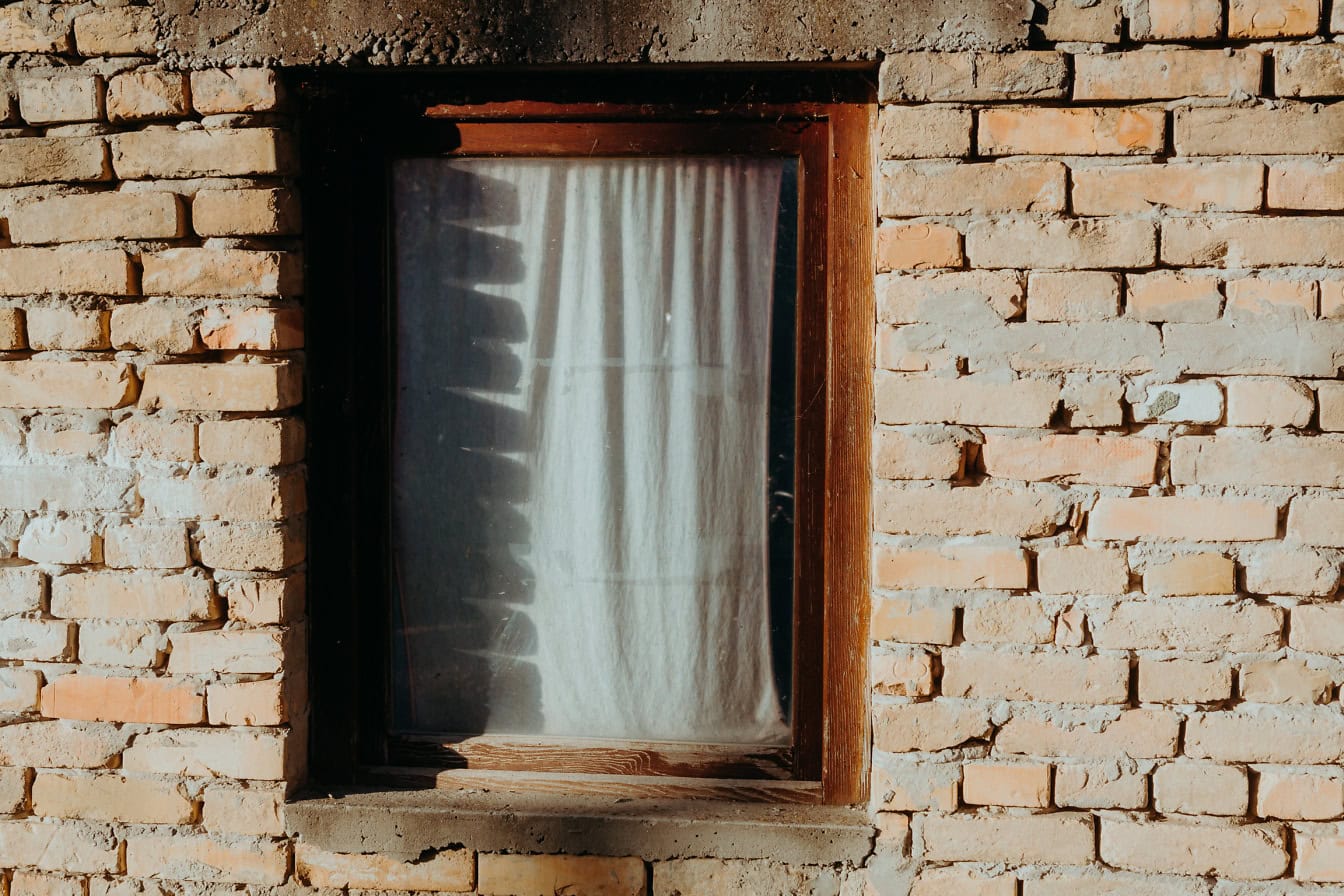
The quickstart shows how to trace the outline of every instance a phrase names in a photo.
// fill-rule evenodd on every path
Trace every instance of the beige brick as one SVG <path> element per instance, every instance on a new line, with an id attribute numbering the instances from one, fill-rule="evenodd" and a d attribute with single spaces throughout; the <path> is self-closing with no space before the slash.
<path id="1" fill-rule="evenodd" d="M 295 748 L 286 742 L 290 734 L 283 730 L 257 729 L 216 729 L 182 728 L 140 734 L 123 754 L 123 767 L 126 772 L 176 776 L 196 776 L 278 781 L 285 780 L 288 751 Z"/>
<path id="2" fill-rule="evenodd" d="M 882 652 L 873 655 L 870 661 L 870 679 L 875 692 L 891 696 L 927 696 L 933 692 L 933 669 L 931 655 L 921 653 L 908 655 Z"/>
<path id="3" fill-rule="evenodd" d="M 1212 424 L 1222 422 L 1225 404 L 1222 391 L 1217 381 L 1209 380 L 1193 380 L 1184 382 L 1151 384 L 1144 388 L 1143 400 L 1132 405 L 1135 421 Z"/>
<path id="4" fill-rule="evenodd" d="M 1082 5 L 1072 0 L 1041 0 L 1046 13 L 1045 21 L 1039 25 L 1043 37 L 1050 41 L 1075 41 L 1112 43 L 1119 42 L 1122 11 L 1120 2 L 1116 0 L 1101 0 Z"/>
<path id="5" fill-rule="evenodd" d="M 1239 94 L 1257 95 L 1260 91 L 1262 62 L 1261 53 L 1243 50 L 1220 50 L 1158 49 L 1149 51 L 1074 56 L 1075 71 L 1073 96 L 1076 101 L 1171 99 L 1185 97 L 1223 97 Z"/>
<path id="6" fill-rule="evenodd" d="M 1316 283 L 1312 281 L 1298 281 L 1254 277 L 1229 280 L 1226 285 L 1227 301 L 1224 314 L 1229 317 L 1278 315 L 1300 319 L 1308 319 L 1316 317 L 1317 301 Z"/>
<path id="7" fill-rule="evenodd" d="M 252 350 L 271 351 L 296 349 L 303 346 L 303 320 L 301 310 L 293 306 L 273 307 L 235 307 L 213 306 L 205 310 L 199 329 L 203 343 L 207 349 L 226 350 Z"/>
<path id="8" fill-rule="evenodd" d="M 1120 281 L 1117 274 L 1101 271 L 1070 271 L 1066 272 L 1032 272 L 1029 281 L 1027 305 L 1027 319 L 1037 321 L 1088 321 L 1114 318 L 1118 313 L 1120 302 Z"/>
<path id="9" fill-rule="evenodd" d="M 1195 322 L 1216 320 L 1221 314 L 1222 296 L 1219 288 L 1220 280 L 1216 275 L 1173 271 L 1159 271 L 1147 274 L 1132 274 L 1127 276 L 1126 316 L 1148 321 L 1176 321 Z"/>
<path id="10" fill-rule="evenodd" d="M 963 610 L 963 637 L 968 642 L 1023 644 L 1049 644 L 1055 639 L 1055 612 L 1040 601 L 1016 596 L 1004 598 L 985 597 L 970 604 Z"/>
<path id="11" fill-rule="evenodd" d="M 1178 154 L 1191 156 L 1290 155 L 1344 152 L 1344 104 L 1317 106 L 1302 104 L 1291 104 L 1277 107 L 1179 109 L 1174 114 L 1174 141 Z"/>
<path id="12" fill-rule="evenodd" d="M 1036 718 L 1020 715 L 1009 718 L 999 729 L 995 742 L 996 752 L 1007 754 L 1111 760 L 1121 755 L 1136 758 L 1161 758 L 1175 755 L 1180 731 L 1180 717 L 1164 709 L 1123 710 L 1111 721 L 1081 719 L 1076 722 Z"/>
<path id="13" fill-rule="evenodd" d="M 919 270 L 937 268 L 960 267 L 963 261 L 960 233 L 954 227 L 938 224 L 912 224 L 908 225 L 885 225 L 878 228 L 877 235 L 877 262 L 879 271 L 906 270 Z"/>
<path id="14" fill-rule="evenodd" d="M 151 130 L 119 134 L 111 137 L 112 163 L 117 176 L 121 179 L 207 177 L 227 177 L 289 173 L 293 165 L 293 155 L 287 134 L 276 129 L 255 128 L 239 129 L 213 128 L 187 131 L 167 130 Z"/>
<path id="15" fill-rule="evenodd" d="M 101 350 L 111 347 L 108 332 L 108 313 L 104 310 L 86 310 L 70 308 L 46 308 L 30 308 L 26 313 L 26 328 L 30 347 L 39 350 Z"/>
<path id="16" fill-rule="evenodd" d="M 39 705 L 42 674 L 34 670 L 14 667 L 0 668 L 0 711 L 11 713 L 24 713 L 36 711 Z M 0 772 L 0 810 L 4 805 L 6 784 Z"/>
<path id="17" fill-rule="evenodd" d="M 1145 212 L 1156 209 L 1174 209 L 1184 211 L 1254 211 L 1260 209 L 1264 168 L 1259 162 L 1227 161 L 1197 164 L 1159 164 L 1074 166 L 1071 173 L 1074 212 L 1081 215 L 1103 215 Z"/>
<path id="18" fill-rule="evenodd" d="M 1344 431 L 1344 384 L 1321 382 L 1317 388 L 1317 402 L 1319 410 L 1319 425 L 1322 431 L 1337 432 Z"/>
<path id="19" fill-rule="evenodd" d="M 1252 541 L 1276 538 L 1278 511 L 1276 505 L 1259 500 L 1186 496 L 1167 497 L 1100 498 L 1091 513 L 1088 525 L 1089 537 L 1101 540 L 1135 540 Z"/>
<path id="20" fill-rule="evenodd" d="M 28 802 L 27 797 L 29 774 L 28 769 L 18 768 L 0 768 L 0 809 L 6 814 L 20 814 L 27 811 Z"/>
<path id="21" fill-rule="evenodd" d="M 1242 552 L 1241 561 L 1244 568 L 1244 590 L 1254 594 L 1286 594 L 1323 597 L 1333 595 L 1338 587 L 1341 575 L 1338 555 L 1311 548 L 1291 545 L 1276 544 Z"/>
<path id="22" fill-rule="evenodd" d="M 969 805 L 1016 806 L 1034 808 L 1044 808 L 1050 805 L 1051 766 L 1047 765 L 991 763 L 967 763 L 963 769 L 962 799 Z"/>
<path id="23" fill-rule="evenodd" d="M 1309 424 L 1314 408 L 1313 394 L 1305 384 L 1293 379 L 1236 377 L 1227 380 L 1227 423 L 1233 426 L 1304 427 Z"/>
<path id="24" fill-rule="evenodd" d="M 1115 762 L 1096 765 L 1056 765 L 1054 780 L 1054 801 L 1061 807 L 1092 809 L 1142 809 L 1148 805 L 1148 781 L 1144 774 L 1123 772 Z"/>
<path id="25" fill-rule="evenodd" d="M 1256 786 L 1256 810 L 1260 817 L 1293 820 L 1330 820 L 1344 816 L 1344 780 L 1331 775 L 1297 773 L 1285 769 L 1259 768 Z"/>
<path id="26" fill-rule="evenodd" d="M 1153 154 L 1161 151 L 1164 141 L 1165 125 L 1162 113 L 1152 110 L 1124 109 L 1046 108 L 994 108 L 979 111 L 977 146 L 980 153 L 987 156 L 1030 155 L 1112 155 Z"/>
<path id="27" fill-rule="evenodd" d="M 1286 47 L 1278 48 L 1275 53 L 1276 68 L 1275 89 L 1277 95 L 1285 97 L 1337 97 L 1344 94 L 1344 48 L 1335 43 L 1325 45 Z"/>
<path id="28" fill-rule="evenodd" d="M 184 117 L 189 113 L 190 100 L 187 85 L 187 77 L 185 73 L 146 69 L 118 74 L 109 81 L 106 99 L 108 119 L 115 122 Z"/>
<path id="29" fill-rule="evenodd" d="M 111 341 L 116 348 L 135 349 L 164 354 L 192 353 L 196 347 L 196 322 L 191 311 L 179 305 L 151 301 L 117 305 L 111 313 Z"/>
<path id="30" fill-rule="evenodd" d="M 153 668 L 161 665 L 162 648 L 167 645 L 163 637 L 163 624 L 157 623 L 84 621 L 80 624 L 78 648 L 80 662 L 90 664 L 147 668 Z"/>
<path id="31" fill-rule="evenodd" d="M 300 211 L 297 197 L 287 189 L 273 188 L 269 189 L 203 189 L 196 192 L 192 205 L 192 222 L 194 231 L 201 236 L 272 235 L 298 234 L 300 225 Z"/>
<path id="32" fill-rule="evenodd" d="M 1222 5 L 1220 0 L 1147 0 L 1147 28 L 1143 27 L 1141 20 L 1132 23 L 1135 38 L 1142 40 L 1176 40 L 1198 38 L 1214 38 L 1220 36 L 1222 29 Z"/>
<path id="33" fill-rule="evenodd" d="M 1182 659 L 1157 659 L 1145 657 L 1138 662 L 1138 692 L 1141 703 L 1169 703 L 1188 704 L 1223 701 L 1231 698 L 1232 686 L 1232 667 L 1225 662 Z"/>
<path id="34" fill-rule="evenodd" d="M 1274 711 L 1262 707 L 1253 712 L 1242 711 L 1194 714 L 1187 719 L 1184 742 L 1185 752 L 1188 756 L 1225 762 L 1258 762 L 1288 764 L 1329 764 L 1338 762 L 1344 754 L 1344 718 L 1332 710 L 1312 707 L 1297 707 Z"/>
<path id="35" fill-rule="evenodd" d="M 632 857 L 512 855 L 481 854 L 478 859 L 478 875 L 477 890 L 483 896 L 551 896 L 555 893 L 569 892 L 582 893 L 586 896 L 645 896 L 645 866 L 640 859 Z"/>
<path id="36" fill-rule="evenodd" d="M 285 881 L 289 865 L 289 845 L 287 841 L 226 842 L 205 836 L 180 834 L 164 836 L 136 834 L 126 837 L 126 871 L 133 876 L 178 880 L 225 881 L 259 885 L 277 885 Z"/>
<path id="37" fill-rule="evenodd" d="M 894 753 L 917 751 L 934 751 L 952 748 L 970 741 L 987 738 L 991 731 L 988 713 L 984 708 L 963 702 L 939 699 L 932 702 L 879 707 L 874 714 L 873 742 L 876 749 Z"/>
<path id="38" fill-rule="evenodd" d="M 1267 187 L 1268 205 L 1275 209 L 1344 210 L 1344 161 L 1288 160 L 1273 162 L 1269 168 Z"/>
<path id="39" fill-rule="evenodd" d="M 1037 563 L 1038 589 L 1044 593 L 1053 594 L 1121 594 L 1128 590 L 1129 573 L 1123 550 L 1097 549 L 1078 546 L 1042 549 L 1038 554 Z"/>
<path id="40" fill-rule="evenodd" d="M 84 896 L 84 882 L 81 878 L 14 870 L 8 889 L 9 896 Z"/>
<path id="41" fill-rule="evenodd" d="M 1010 816 L 929 815 L 925 818 L 923 830 L 926 859 L 933 861 L 964 861 L 1015 864 L 1041 863 L 1071 865 L 1088 864 L 1095 858 L 1094 830 L 1092 816 L 1081 813 L 1057 813 L 1048 815 Z"/>
<path id="42" fill-rule="evenodd" d="M 292 621 L 302 615 L 305 595 L 305 578 L 301 573 L 279 578 L 230 580 L 219 583 L 220 596 L 227 602 L 229 619 L 253 625 L 279 624 Z"/>
<path id="43" fill-rule="evenodd" d="M 975 649 L 957 648 L 943 651 L 942 689 L 945 695 L 955 697 L 1095 704 L 1124 703 L 1128 700 L 1129 662 L 1124 656 L 1100 656 L 1084 657 L 1062 654 L 1017 654 Z"/>
<path id="44" fill-rule="evenodd" d="M 94 721 L 163 724 L 197 724 L 205 721 L 205 699 L 196 683 L 162 678 L 114 678 L 79 674 L 59 676 L 43 687 L 41 695 L 41 712 L 46 717 Z"/>
<path id="45" fill-rule="evenodd" d="M 182 524 L 164 524 L 137 522 L 108 527 L 103 534 L 105 564 L 114 568 L 181 569 L 191 565 L 186 529 Z"/>
<path id="46" fill-rule="evenodd" d="M 32 787 L 33 812 L 39 816 L 148 824 L 189 824 L 195 821 L 195 804 L 185 794 L 180 782 L 157 779 L 126 777 L 116 773 L 104 774 L 87 774 L 41 771 L 35 777 Z"/>
<path id="47" fill-rule="evenodd" d="M 1158 811 L 1167 814 L 1234 816 L 1246 815 L 1249 807 L 1249 784 L 1247 774 L 1244 768 L 1196 763 L 1174 763 L 1161 766 L 1154 772 L 1152 780 L 1154 804 Z"/>
<path id="48" fill-rule="evenodd" d="M 7 766 L 33 766 L 49 768 L 98 768 L 107 766 L 125 747 L 131 735 L 129 731 L 124 732 L 111 725 L 90 724 L 80 722 L 44 721 L 4 726 L 0 731 L 0 760 Z"/>
<path id="49" fill-rule="evenodd" d="M 917 430 L 878 430 L 874 432 L 873 453 L 874 474 L 880 478 L 896 480 L 921 479 L 955 479 L 963 476 L 965 465 L 965 440 L 945 430 L 930 427 Z M 295 450 L 302 451 L 302 440 L 297 440 Z M 268 451 L 266 457 L 276 457 L 274 453 Z M 219 447 L 224 447 L 222 432 Z M 202 427 L 203 440 L 206 427 Z M 236 444 L 231 438 L 229 443 Z"/>
<path id="50" fill-rule="evenodd" d="M 1257 38 L 1314 35 L 1321 24 L 1321 0 L 1228 0 L 1228 36 L 1232 38 Z"/>
<path id="51" fill-rule="evenodd" d="M 1179 554 L 1163 561 L 1151 563 L 1144 574 L 1143 583 L 1145 593 L 1152 595 L 1184 596 L 1193 595 L 1219 595 L 1235 593 L 1235 566 L 1231 559 L 1223 555 L 1210 553 Z"/>
<path id="52" fill-rule="evenodd" d="M 0 509 L 11 509 L 61 511 L 128 511 L 134 499 L 134 475 L 127 471 L 106 469 L 93 466 L 74 467 L 62 466 L 29 465 L 20 467 L 0 467 Z"/>
<path id="53" fill-rule="evenodd" d="M 1201 876 L 1214 875 L 1235 880 L 1255 880 L 1276 878 L 1285 872 L 1290 861 L 1282 825 L 1251 825 L 1232 827 L 1164 821 L 1143 822 L 1108 818 L 1101 821 L 1100 851 L 1103 862 L 1119 868 L 1144 872 L 1162 872 Z"/>
<path id="54" fill-rule="evenodd" d="M 910 896 L 1017 896 L 1017 878 L 1011 874 L 986 875 L 959 867 L 927 868 L 921 871 L 909 890 Z M 655 888 L 657 881 L 655 864 Z"/>
<path id="55" fill-rule="evenodd" d="M 180 248 L 163 250 L 142 256 L 144 294 L 153 295 L 242 297 L 247 296 L 289 296 L 301 291 L 301 262 L 293 253 L 253 251 L 249 250 Z"/>
<path id="56" fill-rule="evenodd" d="M 20 113 L 29 124 L 51 124 L 96 121 L 103 116 L 102 79 L 95 75 L 77 72 L 69 73 L 47 71 L 34 77 L 21 77 L 18 82 L 18 93 Z"/>
<path id="57" fill-rule="evenodd" d="M 38 294 L 67 293 L 76 294 L 129 295 L 133 293 L 134 279 L 129 257 L 121 249 L 45 248 L 0 248 L 0 295 L 24 296 Z"/>
<path id="58" fill-rule="evenodd" d="M 980 588 L 1025 589 L 1027 585 L 1028 562 L 1021 550 L 973 545 L 953 545 L 940 548 L 899 548 L 883 545 L 875 551 L 877 585 L 882 588 L 899 589 L 926 588 Z"/>
<path id="59" fill-rule="evenodd" d="M 62 9 L 58 12 L 49 7 L 34 7 L 21 4 L 11 4 L 0 9 L 0 53 L 67 53 L 72 49 L 69 22 Z"/>
<path id="60" fill-rule="evenodd" d="M 963 319 L 966 314 L 992 313 L 1007 321 L 1020 316 L 1024 303 L 1022 277 L 1015 272 L 989 271 L 943 271 L 931 273 L 890 274 L 878 276 L 878 319 L 885 323 L 898 324 L 928 321 L 952 323 Z"/>
<path id="61" fill-rule="evenodd" d="M 1052 534 L 1067 513 L 1063 491 L 1053 486 L 1032 486 L 1021 488 L 1010 488 L 994 485 L 958 488 L 910 487 L 882 484 L 877 487 L 874 496 L 875 525 L 879 531 L 897 534 L 925 534 L 958 535 L 998 534 L 1026 537 Z"/>
<path id="62" fill-rule="evenodd" d="M 878 373 L 876 377 L 876 404 L 878 421 L 885 423 L 956 423 L 979 426 L 1015 426 L 1030 427 L 1047 426 L 1060 400 L 1060 387 L 1055 381 L 1043 379 L 1022 379 L 1011 381 L 988 375 L 974 375 L 956 378 L 918 376 Z"/>
<path id="63" fill-rule="evenodd" d="M 1297 831 L 1294 835 L 1294 844 L 1296 856 L 1294 875 L 1299 880 L 1318 882 L 1344 882 L 1344 837 L 1313 836 Z"/>
<path id="64" fill-rule="evenodd" d="M 303 512 L 306 505 L 306 487 L 301 474 L 294 472 L 281 473 L 256 473 L 245 476 L 194 476 L 187 478 L 171 478 L 143 477 L 139 486 L 144 515 L 149 518 L 247 521 L 279 519 Z"/>
<path id="65" fill-rule="evenodd" d="M 167 408 L 179 410 L 255 411 L 270 411 L 293 407 L 302 400 L 302 384 L 300 368 L 293 363 L 265 364 L 154 364 L 147 369 L 140 404 L 143 409 Z"/>
<path id="66" fill-rule="evenodd" d="M 1239 678 L 1241 697 L 1249 702 L 1266 703 L 1289 703 L 1322 704 L 1329 701 L 1333 685 L 1332 675 L 1324 669 L 1314 669 L 1299 661 L 1283 659 L 1258 661 L 1242 667 Z"/>
<path id="67" fill-rule="evenodd" d="M 95 56 L 149 55 L 154 53 L 157 28 L 154 7 L 125 7 L 97 9 L 81 13 L 74 21 L 75 43 L 81 55 Z"/>
<path id="68" fill-rule="evenodd" d="M 27 347 L 25 324 L 25 316 L 22 309 L 12 308 L 0 308 L 0 349 L 5 350 L 22 349 Z"/>
<path id="69" fill-rule="evenodd" d="M 1116 219 L 1058 219 L 1054 220 L 1004 219 L 972 222 L 966 234 L 966 251 L 972 266 L 990 268 L 1013 268 L 1032 267 L 1078 269 L 1098 267 L 1147 267 L 1155 262 L 1157 252 L 1153 225 L 1147 221 Z"/>
<path id="70" fill-rule="evenodd" d="M 192 103 L 199 114 L 244 113 L 272 111 L 278 107 L 281 97 L 278 75 L 274 70 L 259 68 L 200 69 L 191 73 L 191 87 Z"/>
<path id="71" fill-rule="evenodd" d="M 888 640 L 906 643 L 951 644 L 955 627 L 955 612 L 951 605 L 932 604 L 901 598 L 880 598 L 875 600 L 870 625 L 872 638 L 879 641 Z"/>
<path id="72" fill-rule="evenodd" d="M 983 214 L 1018 211 L 1059 211 L 1064 208 L 1066 195 L 1066 168 L 1059 162 L 1001 161 L 987 164 L 961 164 L 944 162 L 892 163 L 883 166 L 879 199 L 879 213 L 885 217 L 912 217 L 930 215 Z"/>
<path id="73" fill-rule="evenodd" d="M 291 521 L 283 523 L 201 523 L 198 528 L 197 550 L 202 565 L 214 569 L 268 571 L 282 571 L 302 562 L 305 556 L 304 528 L 301 521 Z"/>
<path id="74" fill-rule="evenodd" d="M 404 891 L 442 891 L 459 892 L 473 890 L 475 853 L 460 849 L 441 850 L 426 860 L 410 863 L 379 855 L 333 853 L 305 843 L 298 843 L 295 852 L 295 874 L 299 881 L 308 886 L 383 889 L 393 888 Z"/>
<path id="75" fill-rule="evenodd" d="M 1289 644 L 1295 649 L 1306 652 L 1330 655 L 1344 653 L 1344 607 L 1329 605 L 1301 605 L 1291 608 L 1292 621 Z"/>
<path id="76" fill-rule="evenodd" d="M 2 820 L 0 824 L 0 851 L 8 865 L 29 867 L 68 874 L 93 874 L 116 873 L 120 871 L 120 848 L 117 840 L 101 828 L 68 822 L 52 823 L 27 820 Z"/>
<path id="77" fill-rule="evenodd" d="M 160 575 L 148 572 L 83 572 L 53 577 L 51 584 L 51 613 L 58 617 L 180 621 L 212 619 L 216 610 L 209 580 L 198 574 Z"/>
<path id="78" fill-rule="evenodd" d="M 879 98 L 882 102 L 905 101 L 970 101 L 1064 97 L 1068 75 L 1064 54 L 1046 51 L 1028 51 L 1008 53 L 973 52 L 907 52 L 890 54 L 885 59 L 880 72 Z"/>
<path id="79" fill-rule="evenodd" d="M 1081 435 L 1022 436 L 987 433 L 981 451 L 982 463 L 989 476 L 1005 479 L 1139 486 L 1155 483 L 1158 443 L 1151 439 Z"/>
<path id="80" fill-rule="evenodd" d="M 878 118 L 878 149 L 882 158 L 934 158 L 963 157 L 970 154 L 972 115 L 971 110 L 942 107 L 915 107 L 885 106 L 880 111 Z"/>
<path id="81" fill-rule="evenodd" d="M 100 542 L 89 521 L 73 518 L 60 518 L 40 517 L 30 520 L 18 542 L 18 557 L 35 562 L 72 565 L 99 562 L 102 558 Z"/>
<path id="82" fill-rule="evenodd" d="M 0 642 L 3 646 L 6 659 L 36 661 L 65 661 L 74 656 L 74 626 L 67 622 L 13 617 L 0 620 Z"/>
<path id="83" fill-rule="evenodd" d="M 1287 532 L 1290 539 L 1313 545 L 1335 547 L 1344 547 L 1344 499 L 1315 495 L 1303 495 L 1294 498 L 1289 508 Z"/>
<path id="84" fill-rule="evenodd" d="M 892 767 L 874 766 L 872 787 L 875 801 L 885 808 L 900 811 L 918 811 L 933 809 L 949 813 L 958 807 L 958 786 L 961 775 L 961 765 L 918 762 L 899 762 Z"/>
<path id="85" fill-rule="evenodd" d="M 8 566 L 0 568 L 0 616 L 8 616 L 39 609 L 45 590 L 46 576 L 34 566 Z"/>
<path id="86" fill-rule="evenodd" d="M 1229 437 L 1183 437 L 1174 440 L 1171 451 L 1171 475 L 1173 483 L 1209 485 L 1244 485 L 1252 483 L 1263 485 L 1344 487 L 1344 438 L 1280 435 L 1261 441 Z"/>
<path id="87" fill-rule="evenodd" d="M 1075 375 L 1066 377 L 1062 393 L 1062 399 L 1068 425 L 1076 427 L 1100 427 L 1120 425 L 1123 421 L 1123 410 L 1122 406 L 1123 388 L 1118 378 L 1099 376 Z"/>
<path id="88" fill-rule="evenodd" d="M 841 874 L 831 867 L 777 864 L 768 860 L 732 861 L 710 858 L 696 859 L 676 859 L 651 863 L 652 877 L 652 892 L 668 896 L 694 896 L 701 893 L 772 893 L 816 896 L 835 891 L 841 884 Z M 908 834 L 907 816 L 885 813 L 879 849 L 888 852 L 887 841 L 898 841 L 903 844 Z"/>
<path id="89" fill-rule="evenodd" d="M 1214 606 L 1180 603 L 1132 601 L 1105 612 L 1090 614 L 1088 620 L 1094 644 L 1102 649 L 1144 649 L 1217 650 L 1240 652 L 1277 650 L 1282 644 L 1283 611 L 1277 608 L 1246 603 Z"/>
<path id="90" fill-rule="evenodd" d="M 202 810 L 202 823 L 207 830 L 216 833 L 233 833 L 257 836 L 278 836 L 285 831 L 280 815 L 284 797 L 283 788 L 254 785 L 245 789 L 230 783 L 208 785 L 203 791 Z"/>
<path id="91" fill-rule="evenodd" d="M 15 243 L 50 243 L 110 239 L 167 239 L 183 236 L 185 224 L 180 202 L 174 194 L 161 192 L 129 193 L 112 192 L 59 196 L 20 207 L 9 214 L 10 236 Z"/>
<path id="92" fill-rule="evenodd" d="M 122 457 L 133 458 L 139 457 L 157 460 L 189 462 L 196 460 L 196 427 L 191 421 L 171 419 L 164 414 L 149 416 L 141 415 L 124 418 L 114 429 L 114 437 L 117 451 Z"/>
<path id="93" fill-rule="evenodd" d="M 200 674 L 219 673 L 242 674 L 273 674 L 282 670 L 286 639 L 285 631 L 277 629 L 258 629 L 254 630 L 238 630 L 175 632 L 169 634 L 170 651 L 168 669 L 171 674 Z"/>

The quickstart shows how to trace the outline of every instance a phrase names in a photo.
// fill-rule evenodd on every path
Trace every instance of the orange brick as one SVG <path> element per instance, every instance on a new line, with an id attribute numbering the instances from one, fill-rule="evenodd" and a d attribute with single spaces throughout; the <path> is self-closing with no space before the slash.
<path id="1" fill-rule="evenodd" d="M 302 399 L 302 376 L 299 368 L 292 363 L 264 364 L 154 364 L 147 369 L 140 404 L 143 409 L 167 408 L 181 410 L 253 411 L 277 410 L 296 406 Z"/>
<path id="2" fill-rule="evenodd" d="M 877 256 L 879 270 L 888 271 L 892 270 L 958 267 L 963 263 L 960 234 L 955 228 L 944 225 L 913 224 L 909 225 L 889 225 L 878 228 Z"/>
<path id="3" fill-rule="evenodd" d="M 994 763 L 967 763 L 963 770 L 964 775 L 962 788 L 963 800 L 970 805 L 991 805 L 1042 808 L 1050 805 L 1051 766 L 1047 765 L 1037 765 Z"/>
<path id="4" fill-rule="evenodd" d="M 982 588 L 1001 589 L 1025 589 L 1027 585 L 1028 564 L 1025 554 L 1017 549 L 963 545 L 955 545 L 942 548 L 899 548 L 883 545 L 875 551 L 876 583 L 880 588 L 905 589 L 930 587 L 972 589 Z"/>
<path id="5" fill-rule="evenodd" d="M 1234 38 L 1264 38 L 1314 35 L 1321 25 L 1321 0 L 1228 0 L 1228 36 Z"/>
<path id="6" fill-rule="evenodd" d="M 1253 499 L 1171 496 L 1172 497 L 1100 498 L 1092 512 L 1088 527 L 1090 537 L 1102 540 L 1137 540 L 1250 541 L 1272 539 L 1277 536 L 1278 509 L 1275 505 Z"/>
<path id="7" fill-rule="evenodd" d="M 1222 0 L 1148 0 L 1147 9 L 1148 17 L 1147 28 L 1134 22 L 1134 37 L 1143 40 L 1177 40 L 1219 37 L 1222 30 Z"/>
<path id="8" fill-rule="evenodd" d="M 47 717 L 99 721 L 134 722 L 168 724 L 197 724 L 205 721 L 205 698 L 196 684 L 172 679 L 146 678 L 107 678 L 93 675 L 78 674 L 59 676 L 43 687 L 41 695 L 42 714 Z"/>
<path id="9" fill-rule="evenodd" d="M 1073 482 L 1106 485 L 1144 486 L 1155 482 L 1159 443 L 1153 440 L 1134 437 L 1117 437 L 1078 435 L 1015 436 L 987 433 L 981 451 L 982 460 L 987 475 L 1001 479 Z"/>
<path id="10" fill-rule="evenodd" d="M 1037 108 L 995 108 L 980 111 L 977 145 L 981 153 L 988 156 L 1027 155 L 1117 155 L 1152 154 L 1162 151 L 1166 124 L 1160 111 L 1131 109 Z"/>
<path id="11" fill-rule="evenodd" d="M 1152 595 L 1184 596 L 1193 595 L 1219 595 L 1235 593 L 1235 563 L 1229 558 L 1220 554 L 1198 553 L 1177 555 L 1167 560 L 1151 563 L 1145 572 L 1143 581 L 1145 593 Z"/>
<path id="12" fill-rule="evenodd" d="M 582 893 L 586 896 L 645 896 L 645 865 L 640 859 L 593 856 L 529 855 L 509 855 L 481 854 L 478 861 L 478 892 L 484 896 L 552 896 L 556 893 L 571 892 Z"/>

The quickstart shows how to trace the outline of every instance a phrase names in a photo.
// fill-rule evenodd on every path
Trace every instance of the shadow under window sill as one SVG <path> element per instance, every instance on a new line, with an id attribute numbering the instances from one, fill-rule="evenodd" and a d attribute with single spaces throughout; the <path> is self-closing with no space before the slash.
<path id="1" fill-rule="evenodd" d="M 285 831 L 323 850 L 347 853 L 375 853 L 412 860 L 428 850 L 459 847 L 488 852 L 637 856 L 647 861 L 683 858 L 770 859 L 797 864 L 861 863 L 871 851 L 876 834 L 867 810 L 860 807 L 736 803 L 701 800 L 665 800 L 491 792 L 309 787 L 284 806 Z"/>

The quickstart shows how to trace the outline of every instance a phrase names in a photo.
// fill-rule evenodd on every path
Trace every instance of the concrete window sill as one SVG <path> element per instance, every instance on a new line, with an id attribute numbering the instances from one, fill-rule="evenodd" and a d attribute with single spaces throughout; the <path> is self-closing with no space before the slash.
<path id="1" fill-rule="evenodd" d="M 458 846 L 482 852 L 506 852 L 638 856 L 648 861 L 700 857 L 728 859 L 784 859 L 797 864 L 860 863 L 871 851 L 875 832 L 866 810 L 845 807 L 654 800 L 465 791 L 309 790 L 289 802 L 284 809 L 286 831 L 324 850 L 347 853 L 375 853 L 410 859 L 426 851 Z"/>

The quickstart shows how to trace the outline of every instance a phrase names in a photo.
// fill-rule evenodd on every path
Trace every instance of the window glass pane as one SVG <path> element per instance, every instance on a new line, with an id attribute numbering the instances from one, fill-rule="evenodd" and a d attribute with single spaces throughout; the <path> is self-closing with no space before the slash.
<path id="1" fill-rule="evenodd" d="M 407 159 L 393 168 L 396 360 L 392 460 L 394 726 L 400 731 L 513 734 L 771 744 L 789 742 L 788 695 L 791 666 L 793 291 L 795 287 L 796 161 L 776 158 L 685 157 L 622 159 Z"/>

